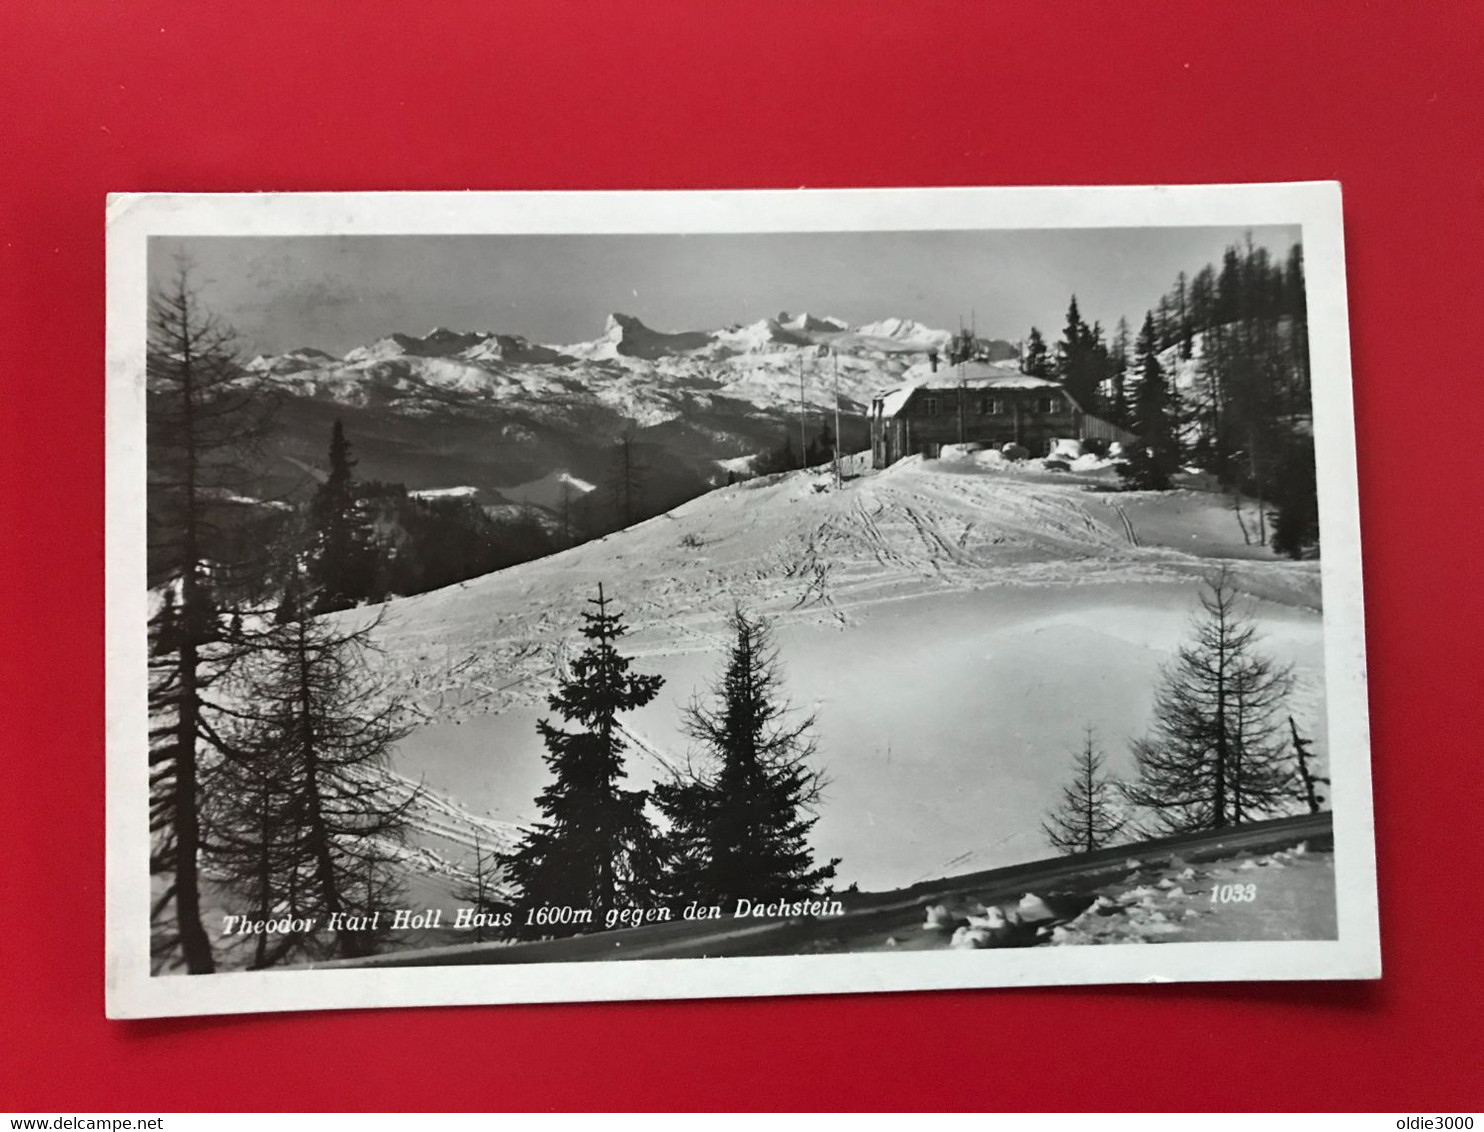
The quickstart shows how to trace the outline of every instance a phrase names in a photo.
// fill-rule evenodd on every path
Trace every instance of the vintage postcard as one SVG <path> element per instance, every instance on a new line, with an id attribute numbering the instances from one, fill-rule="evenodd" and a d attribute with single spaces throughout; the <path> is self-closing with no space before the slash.
<path id="1" fill-rule="evenodd" d="M 108 1013 L 120 1017 L 397 1005 L 756 995 L 1175 980 L 1375 978 L 1379 975 L 1359 541 L 1340 195 L 1334 183 L 1229 186 L 729 192 L 119 195 L 108 201 L 107 541 Z"/>

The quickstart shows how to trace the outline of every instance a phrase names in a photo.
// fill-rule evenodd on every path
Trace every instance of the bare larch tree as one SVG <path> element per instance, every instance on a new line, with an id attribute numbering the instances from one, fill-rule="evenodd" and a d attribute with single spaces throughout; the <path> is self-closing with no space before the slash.
<path id="1" fill-rule="evenodd" d="M 238 584 L 246 563 L 232 560 L 243 543 L 226 529 L 233 511 L 223 504 L 252 489 L 257 451 L 269 428 L 274 405 L 262 386 L 240 366 L 233 332 L 204 309 L 184 267 L 169 284 L 150 297 L 146 365 L 147 464 L 147 530 L 152 572 L 162 595 L 150 625 L 150 782 L 151 870 L 157 881 L 152 911 L 154 960 L 160 967 L 182 962 L 189 973 L 208 973 L 215 968 L 210 940 L 202 925 L 201 898 L 200 773 L 210 705 L 206 699 L 210 686 L 230 663 L 230 647 L 222 638 L 226 619 L 218 601 Z"/>
<path id="2" fill-rule="evenodd" d="M 1235 825 L 1280 812 L 1295 798 L 1295 779 L 1281 730 L 1284 704 L 1294 685 L 1293 669 L 1259 652 L 1258 630 L 1251 614 L 1245 609 L 1229 568 L 1224 566 L 1207 583 L 1192 636 L 1165 671 L 1156 699 L 1152 733 L 1132 745 L 1138 776 L 1124 791 L 1127 798 L 1148 811 L 1156 833 L 1173 834 Z"/>

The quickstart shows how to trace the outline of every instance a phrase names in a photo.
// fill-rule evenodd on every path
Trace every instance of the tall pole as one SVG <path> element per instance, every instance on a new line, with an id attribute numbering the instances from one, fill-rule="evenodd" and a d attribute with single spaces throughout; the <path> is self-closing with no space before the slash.
<path id="1" fill-rule="evenodd" d="M 802 469 L 807 467 L 806 451 L 807 447 L 805 415 L 805 389 L 804 360 L 802 352 L 799 357 L 799 372 L 800 394 L 799 410 L 800 430 L 800 465 Z"/>
<path id="2" fill-rule="evenodd" d="M 833 361 L 834 375 L 834 406 L 835 424 L 834 457 L 835 486 L 837 490 L 841 487 L 842 480 L 840 454 L 842 441 L 841 432 L 838 354 L 832 348 L 831 353 Z"/>

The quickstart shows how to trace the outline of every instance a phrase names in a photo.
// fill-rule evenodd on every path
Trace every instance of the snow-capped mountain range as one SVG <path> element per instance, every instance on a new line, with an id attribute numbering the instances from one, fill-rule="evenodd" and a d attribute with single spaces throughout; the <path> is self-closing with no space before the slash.
<path id="1" fill-rule="evenodd" d="M 661 480 L 705 484 L 725 481 L 728 461 L 775 447 L 788 437 L 797 445 L 801 388 L 813 434 L 833 416 L 837 384 L 848 442 L 864 444 L 864 413 L 873 394 L 897 384 L 905 370 L 951 342 L 952 333 L 897 316 L 853 327 L 842 319 L 805 312 L 782 312 L 775 317 L 709 330 L 658 331 L 630 314 L 611 313 L 597 338 L 568 344 L 543 344 L 514 333 L 435 328 L 424 334 L 393 333 L 337 357 L 312 346 L 252 359 L 247 368 L 271 381 L 283 399 L 276 450 L 295 469 L 322 462 L 331 420 L 341 417 L 362 465 L 360 474 L 424 490 L 471 484 L 492 492 L 565 471 L 595 483 L 605 476 L 613 442 L 626 433 L 655 449 L 655 496 L 665 498 Z M 1014 359 L 1019 351 L 1011 342 L 983 341 L 979 348 L 995 359 Z M 273 460 L 269 473 L 284 473 L 284 461 Z"/>
<path id="2" fill-rule="evenodd" d="M 642 427 L 670 419 L 700 400 L 727 399 L 765 411 L 798 404 L 801 368 L 806 402 L 833 407 L 836 367 L 842 402 L 847 411 L 867 405 L 871 394 L 891 384 L 907 366 L 949 343 L 952 333 L 897 316 L 854 327 L 835 317 L 783 312 L 776 317 L 714 330 L 669 332 L 653 329 L 631 315 L 611 313 L 599 338 L 566 345 L 537 344 L 520 335 L 485 331 L 459 332 L 438 326 L 423 336 L 395 333 L 336 357 L 314 347 L 254 358 L 247 368 L 270 376 L 288 392 L 358 406 L 381 404 L 416 412 L 420 401 L 456 398 L 544 402 L 551 408 L 581 400 L 613 409 Z M 1000 357 L 1015 357 L 1017 348 L 1008 342 L 988 344 Z"/>

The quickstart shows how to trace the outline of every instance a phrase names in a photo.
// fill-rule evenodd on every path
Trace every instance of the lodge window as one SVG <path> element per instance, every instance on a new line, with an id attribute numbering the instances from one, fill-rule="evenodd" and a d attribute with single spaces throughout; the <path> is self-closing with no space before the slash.
<path id="1" fill-rule="evenodd" d="M 979 413 L 982 415 L 1001 415 L 1005 412 L 1003 402 L 997 399 L 987 398 L 981 398 L 979 404 Z"/>
<path id="2" fill-rule="evenodd" d="M 1050 414 L 1057 411 L 1057 399 L 1053 397 L 1043 397 L 1037 400 L 1037 411 L 1044 414 Z"/>
<path id="3" fill-rule="evenodd" d="M 926 416 L 934 416 L 938 415 L 938 399 L 935 397 L 927 397 L 923 399 L 923 414 Z"/>

